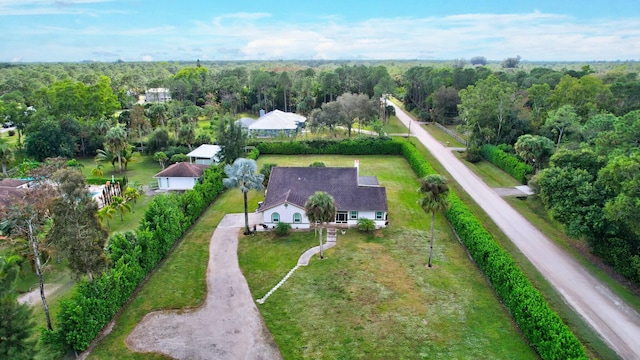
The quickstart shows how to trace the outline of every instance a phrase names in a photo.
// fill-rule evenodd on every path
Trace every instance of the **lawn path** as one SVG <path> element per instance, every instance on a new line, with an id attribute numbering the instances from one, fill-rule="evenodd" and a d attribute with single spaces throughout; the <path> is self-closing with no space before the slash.
<path id="1" fill-rule="evenodd" d="M 210 254 L 207 272 L 207 283 L 208 291 L 206 299 L 202 306 L 191 311 L 182 310 L 154 312 L 146 315 L 128 336 L 125 343 L 133 350 L 140 352 L 159 352 L 178 359 L 283 359 L 272 336 L 267 329 L 251 295 L 247 282 L 238 265 L 237 250 L 239 232 L 244 222 L 244 214 L 227 214 L 217 227 L 211 239 L 209 249 Z M 249 214 L 252 218 L 258 214 Z"/>

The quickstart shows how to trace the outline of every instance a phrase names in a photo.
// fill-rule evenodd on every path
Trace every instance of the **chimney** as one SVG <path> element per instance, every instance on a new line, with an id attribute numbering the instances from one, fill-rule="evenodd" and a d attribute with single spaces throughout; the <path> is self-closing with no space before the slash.
<path id="1" fill-rule="evenodd" d="M 354 162 L 354 166 L 357 170 L 357 175 L 359 178 L 359 159 L 355 159 Z"/>
<path id="2" fill-rule="evenodd" d="M 265 115 L 265 111 L 264 109 L 260 109 L 259 112 L 259 117 L 263 117 Z"/>

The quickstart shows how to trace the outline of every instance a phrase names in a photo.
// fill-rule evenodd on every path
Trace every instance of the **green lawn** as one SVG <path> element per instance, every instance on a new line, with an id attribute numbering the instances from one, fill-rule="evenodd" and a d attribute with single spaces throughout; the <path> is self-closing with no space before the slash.
<path id="1" fill-rule="evenodd" d="M 377 175 L 388 190 L 391 227 L 374 235 L 363 235 L 352 229 L 344 236 L 338 234 L 338 246 L 328 251 L 326 260 L 320 262 L 313 259 L 309 267 L 303 267 L 260 308 L 267 324 L 287 358 L 440 358 L 536 358 L 482 276 L 468 258 L 465 250 L 455 239 L 443 219 L 438 215 L 434 270 L 425 268 L 429 218 L 415 203 L 417 180 L 403 157 L 359 156 L 362 175 Z M 228 190 L 212 205 L 121 313 L 111 334 L 101 341 L 92 353 L 91 358 L 102 359 L 121 358 L 126 359 L 159 358 L 163 357 L 131 353 L 123 343 L 126 336 L 146 313 L 155 310 L 198 306 L 204 299 L 208 242 L 215 226 L 226 212 L 242 212 L 242 198 L 237 190 Z M 283 239 L 273 239 L 270 233 L 240 239 L 239 258 L 255 299 L 262 296 L 295 264 L 299 255 L 318 241 L 311 232 L 300 232 Z M 297 156 L 283 157 L 262 156 L 258 162 L 306 166 L 315 161 L 322 161 L 328 166 L 353 166 L 353 156 Z M 257 192 L 249 192 L 250 209 L 262 198 Z"/>
<path id="2" fill-rule="evenodd" d="M 442 144 L 448 147 L 459 147 L 464 148 L 466 146 L 436 126 L 432 124 L 426 124 L 422 125 L 424 129 L 428 131 L 434 138 Z"/>
<path id="3" fill-rule="evenodd" d="M 443 218 L 437 216 L 435 267 L 429 270 L 426 266 L 429 216 L 416 205 L 417 179 L 403 157 L 387 156 L 358 156 L 362 175 L 376 175 L 388 191 L 390 227 L 375 234 L 362 234 L 352 229 L 345 235 L 338 235 L 338 246 L 327 251 L 325 261 L 312 260 L 310 266 L 301 268 L 259 308 L 286 359 L 311 358 L 315 359 L 360 358 L 368 359 L 407 358 L 537 358 L 517 330 L 480 273 L 469 259 L 463 246 L 458 243 Z M 287 273 L 302 252 L 317 242 L 313 232 L 304 232 L 280 239 L 264 234 L 256 237 L 241 239 L 239 247 L 240 264 L 255 298 L 261 297 Z M 292 166 L 306 166 L 314 161 L 322 161 L 328 166 L 353 166 L 353 156 L 262 156 L 258 162 Z"/>
<path id="4" fill-rule="evenodd" d="M 148 186 L 150 182 L 157 182 L 157 180 L 153 178 L 154 175 L 162 170 L 158 162 L 154 160 L 152 155 L 141 155 L 138 161 L 128 165 L 127 170 L 120 173 L 117 167 L 117 163 L 115 168 L 109 163 L 102 163 L 103 178 L 109 178 L 113 175 L 115 177 L 121 177 L 126 174 L 130 184 L 136 181 L 140 181 L 143 185 Z M 78 158 L 77 161 L 84 165 L 82 170 L 86 177 L 92 177 L 91 172 L 96 166 L 96 164 L 93 157 L 89 157 L 85 158 Z"/>
<path id="5" fill-rule="evenodd" d="M 453 153 L 471 170 L 486 183 L 489 187 L 496 188 L 505 188 L 523 185 L 510 175 L 497 167 L 488 161 L 484 160 L 476 163 L 471 163 L 463 159 L 462 154 L 458 152 Z"/>

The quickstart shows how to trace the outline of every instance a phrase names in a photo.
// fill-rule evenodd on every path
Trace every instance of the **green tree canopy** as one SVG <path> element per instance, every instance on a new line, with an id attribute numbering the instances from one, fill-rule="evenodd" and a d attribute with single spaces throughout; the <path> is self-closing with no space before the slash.
<path id="1" fill-rule="evenodd" d="M 227 177 L 223 179 L 223 185 L 227 188 L 231 188 L 238 187 L 243 194 L 244 202 L 245 228 L 245 232 L 246 234 L 250 233 L 248 218 L 248 206 L 247 193 L 251 190 L 263 190 L 263 185 L 264 175 L 256 173 L 257 169 L 257 164 L 255 160 L 243 158 L 237 158 L 233 164 L 227 164 L 224 169 L 224 171 Z"/>

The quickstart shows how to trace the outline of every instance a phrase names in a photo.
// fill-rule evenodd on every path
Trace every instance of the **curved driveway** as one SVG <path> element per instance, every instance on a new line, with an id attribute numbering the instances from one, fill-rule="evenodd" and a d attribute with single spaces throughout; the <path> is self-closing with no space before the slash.
<path id="1" fill-rule="evenodd" d="M 432 154 L 473 199 L 478 203 L 497 225 L 563 297 L 570 306 L 585 319 L 616 353 L 625 359 L 640 359 L 640 315 L 626 304 L 606 287 L 587 272 L 583 267 L 546 237 L 464 165 L 452 152 L 437 141 L 418 124 L 414 123 L 411 127 L 411 132 Z M 394 106 L 398 118 L 407 126 L 412 119 L 395 104 L 389 103 Z"/>

